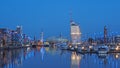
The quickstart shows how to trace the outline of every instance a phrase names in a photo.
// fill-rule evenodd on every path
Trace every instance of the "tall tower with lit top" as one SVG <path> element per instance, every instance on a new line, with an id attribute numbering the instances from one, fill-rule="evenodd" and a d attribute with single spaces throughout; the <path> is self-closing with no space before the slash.
<path id="1" fill-rule="evenodd" d="M 107 28 L 108 27 L 104 26 L 104 44 L 108 43 L 107 42 Z"/>
<path id="2" fill-rule="evenodd" d="M 43 32 L 41 32 L 41 40 L 40 38 L 41 45 L 43 45 L 43 41 L 44 43 L 43 38 Z"/>
<path id="3" fill-rule="evenodd" d="M 22 43 L 23 39 L 22 41 L 22 26 L 16 26 L 16 31 L 17 33 L 16 34 L 18 35 L 17 40 L 17 42 Z"/>
<path id="4" fill-rule="evenodd" d="M 70 27 L 71 37 L 72 45 L 76 45 L 81 44 L 81 39 L 80 41 L 81 37 L 81 34 L 79 25 L 73 21 L 72 16 L 71 17 L 70 23 Z"/>

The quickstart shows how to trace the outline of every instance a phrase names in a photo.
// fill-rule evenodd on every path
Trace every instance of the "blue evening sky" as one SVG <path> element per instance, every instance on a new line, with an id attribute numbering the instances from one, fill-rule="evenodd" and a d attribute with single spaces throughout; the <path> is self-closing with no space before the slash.
<path id="1" fill-rule="evenodd" d="M 64 36 L 68 37 L 70 33 L 70 11 L 72 11 L 72 15 L 75 22 L 76 22 L 80 25 L 81 31 L 83 34 L 86 33 L 102 32 L 103 30 L 104 25 L 107 25 L 111 31 L 120 31 L 120 1 L 118 0 L 0 0 L 0 28 L 5 27 L 7 27 L 11 29 L 15 29 L 17 25 L 22 25 L 23 27 L 23 32 L 29 35 L 30 36 L 34 36 L 35 34 L 38 38 L 42 29 L 44 32 L 45 37 L 54 36 L 58 36 L 61 32 Z"/>

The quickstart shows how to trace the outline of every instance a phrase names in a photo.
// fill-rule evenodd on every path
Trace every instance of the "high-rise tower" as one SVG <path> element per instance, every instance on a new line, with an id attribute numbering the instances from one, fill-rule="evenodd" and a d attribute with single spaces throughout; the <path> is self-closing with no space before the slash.
<path id="1" fill-rule="evenodd" d="M 44 41 L 43 38 L 43 32 L 41 32 L 41 37 L 40 40 L 42 46 Z"/>
<path id="2" fill-rule="evenodd" d="M 18 34 L 22 34 L 22 26 L 18 26 L 17 25 L 16 30 Z"/>
<path id="3" fill-rule="evenodd" d="M 81 39 L 80 41 L 81 37 L 81 34 L 79 25 L 72 20 L 72 18 L 71 16 L 70 25 L 71 37 L 72 45 L 76 45 L 81 43 Z"/>
<path id="4" fill-rule="evenodd" d="M 80 42 L 81 34 L 79 24 L 78 26 L 75 22 L 71 22 L 71 36 L 72 44 L 80 44 L 81 40 Z"/>
<path id="5" fill-rule="evenodd" d="M 104 44 L 108 43 L 107 42 L 107 28 L 108 27 L 104 26 Z"/>

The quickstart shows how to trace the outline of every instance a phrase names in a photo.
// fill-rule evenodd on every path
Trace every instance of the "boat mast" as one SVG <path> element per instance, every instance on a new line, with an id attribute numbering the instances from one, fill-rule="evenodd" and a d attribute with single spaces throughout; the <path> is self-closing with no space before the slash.
<path id="1" fill-rule="evenodd" d="M 40 35 L 41 35 L 41 37 L 40 41 L 43 46 L 43 30 Z"/>

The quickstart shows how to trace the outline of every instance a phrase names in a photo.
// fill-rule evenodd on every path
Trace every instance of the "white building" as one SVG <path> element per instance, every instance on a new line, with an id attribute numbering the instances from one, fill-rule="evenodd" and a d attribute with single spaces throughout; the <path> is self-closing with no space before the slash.
<path id="1" fill-rule="evenodd" d="M 79 25 L 72 21 L 71 24 L 71 40 L 73 45 L 80 44 L 81 44 L 81 39 L 80 41 L 81 37 L 81 34 Z"/>

